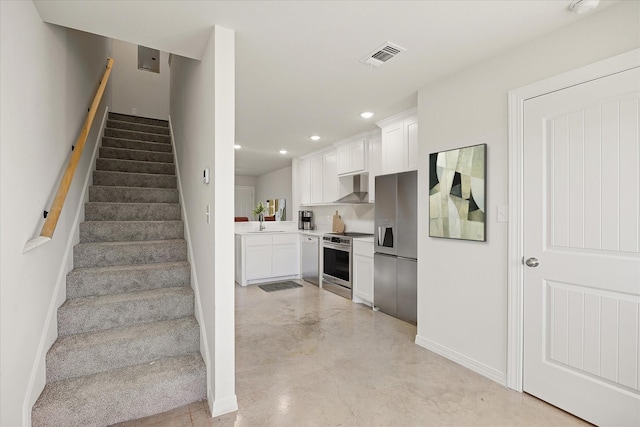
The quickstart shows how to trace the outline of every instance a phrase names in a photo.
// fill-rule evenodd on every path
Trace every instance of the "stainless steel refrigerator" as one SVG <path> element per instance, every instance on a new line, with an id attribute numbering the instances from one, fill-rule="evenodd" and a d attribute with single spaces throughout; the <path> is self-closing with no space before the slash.
<path id="1" fill-rule="evenodd" d="M 417 324 L 417 171 L 378 176 L 375 179 L 375 221 L 374 288 L 374 307 L 385 313 L 414 324 Z"/>

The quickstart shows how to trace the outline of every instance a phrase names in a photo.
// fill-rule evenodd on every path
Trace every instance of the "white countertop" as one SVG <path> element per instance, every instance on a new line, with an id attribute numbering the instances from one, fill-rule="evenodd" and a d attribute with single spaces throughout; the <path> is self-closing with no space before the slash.
<path id="1" fill-rule="evenodd" d="M 357 237 L 352 240 L 357 241 L 361 241 L 365 242 L 374 243 L 374 236 L 369 236 L 365 237 Z"/>

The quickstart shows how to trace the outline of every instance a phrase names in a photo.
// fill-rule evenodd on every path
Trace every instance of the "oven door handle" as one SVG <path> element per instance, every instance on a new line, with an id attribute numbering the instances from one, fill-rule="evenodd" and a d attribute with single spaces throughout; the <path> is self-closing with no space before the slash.
<path id="1" fill-rule="evenodd" d="M 350 252 L 350 249 L 347 247 L 342 246 L 329 243 L 323 243 L 323 247 L 340 251 L 346 252 Z"/>

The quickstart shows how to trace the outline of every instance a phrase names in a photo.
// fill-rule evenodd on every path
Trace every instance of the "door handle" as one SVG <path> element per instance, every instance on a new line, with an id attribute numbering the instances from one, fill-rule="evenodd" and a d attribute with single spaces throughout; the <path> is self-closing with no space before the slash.
<path id="1" fill-rule="evenodd" d="M 525 264 L 529 267 L 536 267 L 539 265 L 539 261 L 537 258 L 533 257 L 526 259 Z"/>

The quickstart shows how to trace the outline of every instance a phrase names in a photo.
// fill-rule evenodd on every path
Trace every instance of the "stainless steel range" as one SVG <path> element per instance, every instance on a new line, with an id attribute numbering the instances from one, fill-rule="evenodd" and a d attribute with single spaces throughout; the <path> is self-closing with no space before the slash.
<path id="1" fill-rule="evenodd" d="M 352 299 L 352 240 L 356 237 L 362 237 L 373 236 L 373 234 L 350 232 L 342 234 L 331 233 L 323 235 L 323 288 L 346 298 Z"/>

